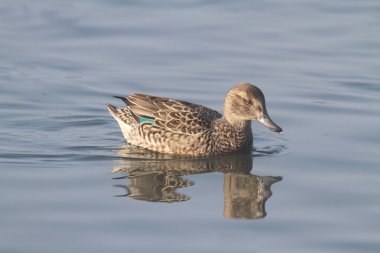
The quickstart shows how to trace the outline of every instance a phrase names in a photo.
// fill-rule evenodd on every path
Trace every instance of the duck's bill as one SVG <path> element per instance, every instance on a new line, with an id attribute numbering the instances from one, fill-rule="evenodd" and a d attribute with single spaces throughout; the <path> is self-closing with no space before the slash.
<path id="1" fill-rule="evenodd" d="M 277 132 L 282 133 L 282 128 L 280 127 L 270 119 L 268 115 L 262 114 L 257 120 L 265 126 L 274 132 Z"/>

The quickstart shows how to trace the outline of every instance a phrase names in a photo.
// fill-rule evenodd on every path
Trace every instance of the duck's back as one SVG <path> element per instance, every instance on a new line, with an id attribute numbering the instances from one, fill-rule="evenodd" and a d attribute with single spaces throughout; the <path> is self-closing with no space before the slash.
<path id="1" fill-rule="evenodd" d="M 119 97 L 126 103 L 127 107 L 123 109 L 113 107 L 111 113 L 119 123 L 127 142 L 139 146 L 155 151 L 175 154 L 190 155 L 201 155 L 207 153 L 210 148 L 211 142 L 211 130 L 213 122 L 217 119 L 223 117 L 220 113 L 204 106 L 178 100 L 141 94 L 135 94 L 127 97 Z M 121 119 L 128 119 L 122 121 Z"/>
<path id="2" fill-rule="evenodd" d="M 188 135 L 197 134 L 209 130 L 213 121 L 218 118 L 223 117 L 220 113 L 207 107 L 180 100 L 175 100 L 167 98 L 146 95 L 144 94 L 135 94 L 128 97 L 126 103 L 129 109 L 140 118 L 139 120 L 149 119 L 151 123 L 161 127 L 169 131 L 184 134 L 190 134 Z"/>

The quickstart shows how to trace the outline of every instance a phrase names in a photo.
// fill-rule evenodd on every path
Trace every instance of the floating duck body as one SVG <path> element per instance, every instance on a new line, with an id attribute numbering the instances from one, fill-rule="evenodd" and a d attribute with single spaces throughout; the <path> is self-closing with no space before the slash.
<path id="1" fill-rule="evenodd" d="M 183 101 L 141 94 L 136 94 L 126 97 L 116 97 L 124 100 L 126 108 L 118 108 L 108 103 L 108 110 L 118 123 L 125 138 L 128 143 L 158 152 L 191 156 L 209 156 L 232 152 L 251 148 L 253 141 L 251 121 L 257 119 L 273 131 L 278 132 L 283 130 L 269 118 L 266 109 L 264 96 L 260 89 L 251 84 L 245 83 L 234 86 L 229 92 L 225 99 L 223 115 L 216 111 L 207 107 Z"/>

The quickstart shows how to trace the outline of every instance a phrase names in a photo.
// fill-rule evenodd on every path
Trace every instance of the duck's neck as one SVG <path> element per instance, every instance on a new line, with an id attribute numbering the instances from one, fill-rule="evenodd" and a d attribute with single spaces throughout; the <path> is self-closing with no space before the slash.
<path id="1" fill-rule="evenodd" d="M 251 121 L 249 120 L 242 120 L 232 116 L 226 113 L 225 113 L 222 118 L 222 120 L 229 124 L 232 127 L 236 129 L 240 129 L 244 130 L 249 127 L 250 129 L 251 125 Z"/>
<path id="2" fill-rule="evenodd" d="M 216 121 L 215 120 L 214 128 L 216 134 L 215 139 L 216 142 L 215 145 L 219 152 L 227 152 L 239 150 L 246 148 L 251 147 L 253 141 L 251 125 L 251 121 L 230 121 L 224 117 L 223 117 Z"/>

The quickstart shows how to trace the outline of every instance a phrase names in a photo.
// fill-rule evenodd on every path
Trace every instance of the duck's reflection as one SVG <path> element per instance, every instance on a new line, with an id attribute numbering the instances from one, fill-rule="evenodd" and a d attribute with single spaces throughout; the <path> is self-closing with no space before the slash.
<path id="1" fill-rule="evenodd" d="M 127 193 L 124 195 L 117 195 L 120 196 L 128 196 L 134 199 L 138 200 L 142 200 L 156 202 L 177 202 L 189 200 L 191 198 L 188 196 L 175 191 L 179 188 L 190 186 L 194 184 L 191 180 L 185 179 L 178 175 L 170 174 L 162 172 L 152 172 L 150 173 L 145 173 L 130 175 L 126 177 L 130 179 L 130 183 L 128 186 L 122 185 L 114 185 L 117 187 L 121 187 L 125 189 Z"/>
<path id="2" fill-rule="evenodd" d="M 269 176 L 258 176 L 250 174 L 230 173 L 224 173 L 224 215 L 227 217 L 243 219 L 258 219 L 266 216 L 265 205 L 266 200 L 270 197 L 272 193 L 270 187 L 272 184 L 282 179 L 281 177 Z"/>
<path id="3" fill-rule="evenodd" d="M 169 203 L 190 200 L 190 196 L 177 192 L 177 189 L 194 185 L 194 181 L 184 178 L 185 175 L 214 172 L 220 172 L 224 173 L 224 213 L 225 217 L 242 219 L 258 219 L 266 216 L 265 203 L 272 193 L 270 188 L 272 184 L 281 180 L 281 177 L 273 176 L 259 176 L 250 174 L 252 167 L 252 154 L 248 152 L 209 158 L 187 159 L 175 158 L 143 150 L 139 150 L 131 152 L 131 147 L 127 146 L 119 150 L 119 154 L 128 157 L 123 163 L 113 169 L 113 173 L 118 173 L 123 174 L 116 178 L 120 180 L 126 178 L 131 182 L 127 185 L 121 184 L 114 185 L 125 189 L 126 194 L 118 196 L 127 196 L 137 200 L 142 200 L 156 202 L 167 202 Z"/>

